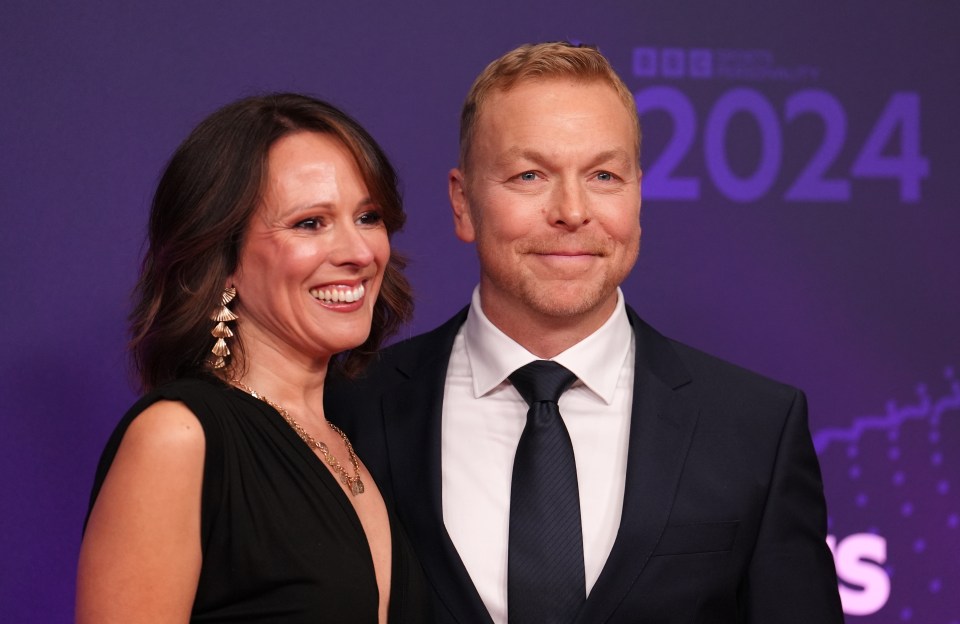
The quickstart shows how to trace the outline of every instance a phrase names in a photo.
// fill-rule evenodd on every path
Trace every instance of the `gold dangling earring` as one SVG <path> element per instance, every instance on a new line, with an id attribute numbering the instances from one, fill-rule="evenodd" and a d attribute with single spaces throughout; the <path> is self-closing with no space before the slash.
<path id="1" fill-rule="evenodd" d="M 210 333 L 217 339 L 211 351 L 214 357 L 210 357 L 210 365 L 215 369 L 225 368 L 226 363 L 226 357 L 230 355 L 230 350 L 225 339 L 233 337 L 235 333 L 225 324 L 239 319 L 237 315 L 226 307 L 236 297 L 237 291 L 233 286 L 225 288 L 221 296 L 221 304 L 209 318 L 217 323 Z"/>

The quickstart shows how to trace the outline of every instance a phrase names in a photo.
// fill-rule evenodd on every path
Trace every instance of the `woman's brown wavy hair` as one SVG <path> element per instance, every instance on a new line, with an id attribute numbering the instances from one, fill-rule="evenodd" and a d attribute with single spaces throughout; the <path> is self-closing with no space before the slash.
<path id="1" fill-rule="evenodd" d="M 381 208 L 388 235 L 400 230 L 405 220 L 396 172 L 377 143 L 355 120 L 328 103 L 300 94 L 280 93 L 247 98 L 225 106 L 201 122 L 174 153 L 161 178 L 153 200 L 149 222 L 148 247 L 144 257 L 130 317 L 132 359 L 142 390 L 149 390 L 177 378 L 201 375 L 209 371 L 207 361 L 213 343 L 211 313 L 217 307 L 226 280 L 235 272 L 249 222 L 260 203 L 270 149 L 281 137 L 303 131 L 323 133 L 338 138 L 354 156 L 373 201 Z M 374 309 L 371 333 L 363 344 L 337 358 L 337 364 L 349 377 L 358 373 L 387 337 L 412 315 L 411 288 L 402 273 L 405 261 L 392 252 Z M 237 375 L 243 367 L 242 335 L 231 340 L 231 370 Z"/>

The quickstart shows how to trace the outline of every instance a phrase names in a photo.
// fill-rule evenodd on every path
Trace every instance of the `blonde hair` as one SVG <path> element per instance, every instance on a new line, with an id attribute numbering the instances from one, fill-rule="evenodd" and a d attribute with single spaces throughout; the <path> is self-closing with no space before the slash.
<path id="1" fill-rule="evenodd" d="M 461 112 L 459 157 L 461 169 L 466 166 L 476 124 L 486 100 L 492 93 L 508 91 L 520 81 L 557 78 L 572 78 L 583 82 L 596 81 L 606 83 L 614 89 L 631 116 L 635 129 L 635 145 L 638 159 L 641 139 L 641 128 L 633 95 L 613 69 L 608 60 L 593 46 L 575 45 L 568 42 L 550 42 L 537 44 L 526 44 L 508 52 L 488 65 L 475 81 L 469 91 Z"/>

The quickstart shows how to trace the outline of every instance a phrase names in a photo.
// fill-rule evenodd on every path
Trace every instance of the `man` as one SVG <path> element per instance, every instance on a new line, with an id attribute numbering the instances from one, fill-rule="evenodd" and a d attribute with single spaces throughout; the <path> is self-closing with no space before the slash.
<path id="1" fill-rule="evenodd" d="M 389 348 L 358 386 L 330 381 L 326 413 L 340 420 L 409 534 L 433 590 L 438 622 L 617 622 L 739 622 L 823 624 L 842 621 L 833 562 L 825 541 L 825 509 L 819 470 L 807 427 L 804 394 L 662 337 L 625 305 L 619 286 L 634 266 L 640 243 L 640 128 L 632 95 L 597 50 L 560 43 L 519 47 L 491 64 L 473 85 L 462 113 L 460 164 L 449 175 L 449 191 L 458 238 L 477 245 L 481 276 L 471 304 L 440 328 Z M 575 373 L 548 397 L 531 398 L 524 364 L 549 359 Z M 557 453 L 526 455 L 538 428 L 549 421 Z M 560 466 L 545 481 L 528 475 L 553 462 Z"/>

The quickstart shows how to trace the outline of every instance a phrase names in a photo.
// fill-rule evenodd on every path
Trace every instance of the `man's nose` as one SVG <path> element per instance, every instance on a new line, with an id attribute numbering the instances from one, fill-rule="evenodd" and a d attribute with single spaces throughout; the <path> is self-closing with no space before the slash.
<path id="1" fill-rule="evenodd" d="M 590 222 L 589 200 L 585 188 L 576 180 L 566 180 L 555 188 L 554 195 L 551 199 L 550 216 L 551 223 L 556 226 L 574 230 Z"/>

